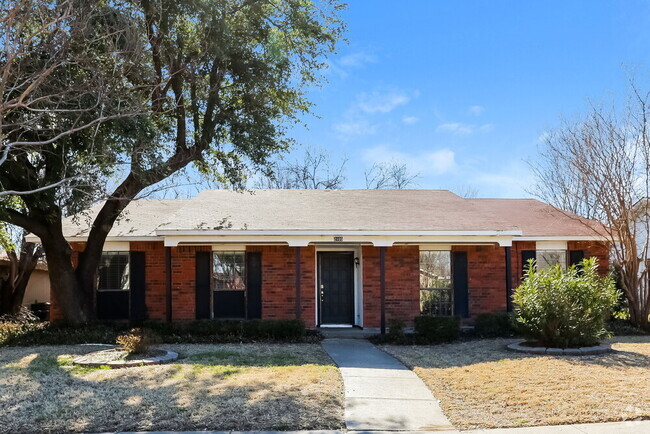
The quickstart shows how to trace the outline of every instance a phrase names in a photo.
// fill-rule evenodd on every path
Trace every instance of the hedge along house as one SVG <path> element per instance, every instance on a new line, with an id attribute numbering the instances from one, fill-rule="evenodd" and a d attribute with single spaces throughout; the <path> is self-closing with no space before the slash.
<path id="1" fill-rule="evenodd" d="M 382 328 L 393 318 L 411 324 L 417 314 L 457 315 L 469 322 L 482 312 L 503 312 L 510 308 L 510 294 L 521 280 L 527 259 L 534 258 L 540 267 L 558 263 L 565 266 L 595 255 L 603 272 L 608 271 L 608 251 L 605 241 L 594 235 L 593 222 L 569 215 L 533 199 L 464 199 L 448 191 L 432 190 L 261 190 L 242 193 L 210 189 L 191 199 L 133 201 L 109 234 L 98 274 L 95 300 L 98 319 L 182 321 L 200 319 L 302 319 L 309 328 L 324 326 Z M 87 218 L 64 220 L 64 234 L 75 251 L 82 251 L 89 230 Z M 52 319 L 61 318 L 53 295 Z M 89 211 L 90 216 L 99 210 L 97 206 Z"/>

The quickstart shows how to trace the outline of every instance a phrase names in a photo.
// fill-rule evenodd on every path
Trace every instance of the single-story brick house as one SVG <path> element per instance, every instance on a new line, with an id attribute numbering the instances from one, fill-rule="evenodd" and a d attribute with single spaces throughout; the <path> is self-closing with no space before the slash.
<path id="1" fill-rule="evenodd" d="M 418 314 L 459 315 L 469 322 L 480 313 L 507 311 L 511 292 L 521 280 L 525 262 L 533 257 L 540 266 L 557 263 L 567 266 L 585 257 L 597 256 L 602 272 L 608 271 L 608 245 L 589 228 L 595 224 L 532 199 L 466 199 L 442 190 L 261 190 L 243 193 L 210 189 L 192 199 L 142 200 L 133 202 L 109 234 L 98 275 L 95 301 L 98 318 L 173 321 L 218 318 L 302 319 L 308 327 L 329 326 L 354 326 L 377 329 L 393 318 L 410 323 Z M 88 218 L 64 221 L 64 234 L 75 250 L 83 250 L 88 230 Z M 52 318 L 60 315 L 53 296 Z"/>

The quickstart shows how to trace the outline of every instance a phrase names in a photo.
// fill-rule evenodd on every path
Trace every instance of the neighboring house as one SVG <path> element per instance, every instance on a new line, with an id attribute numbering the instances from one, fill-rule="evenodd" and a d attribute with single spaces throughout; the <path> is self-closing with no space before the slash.
<path id="1" fill-rule="evenodd" d="M 23 306 L 29 306 L 35 303 L 42 303 L 50 301 L 50 285 L 47 264 L 43 262 L 39 262 L 30 277 L 23 300 Z M 5 252 L 1 252 L 0 255 L 0 275 L 3 278 L 9 274 L 10 265 L 10 261 Z"/>
<path id="2" fill-rule="evenodd" d="M 145 319 L 174 321 L 217 318 L 302 319 L 309 328 L 328 325 L 378 328 L 393 318 L 411 324 L 418 314 L 458 315 L 470 321 L 482 312 L 506 312 L 510 294 L 521 279 L 526 259 L 535 258 L 541 266 L 557 263 L 565 265 L 596 255 L 603 273 L 608 271 L 608 246 L 587 226 L 596 224 L 562 212 L 533 199 L 464 199 L 448 191 L 430 190 L 261 190 L 241 193 L 217 190 L 204 192 L 189 200 L 141 200 L 133 202 L 108 236 L 98 276 L 96 295 L 97 315 L 102 319 Z M 64 221 L 65 236 L 76 251 L 83 250 L 88 231 L 87 219 L 81 218 L 77 225 L 69 218 Z M 52 310 L 53 320 L 61 316 L 54 298 Z M 90 209 L 91 216 L 100 208 Z"/>

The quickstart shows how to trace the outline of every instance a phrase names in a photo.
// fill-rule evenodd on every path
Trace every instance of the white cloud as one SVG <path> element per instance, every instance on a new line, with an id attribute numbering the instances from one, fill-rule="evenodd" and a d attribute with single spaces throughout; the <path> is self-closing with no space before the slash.
<path id="1" fill-rule="evenodd" d="M 351 67 L 351 68 L 364 66 L 364 65 L 377 62 L 377 57 L 372 54 L 360 51 L 343 56 L 340 58 L 338 63 L 343 67 Z"/>
<path id="2" fill-rule="evenodd" d="M 412 125 L 420 121 L 420 118 L 413 116 L 406 116 L 402 118 L 402 122 L 408 125 Z"/>
<path id="3" fill-rule="evenodd" d="M 333 125 L 333 129 L 344 136 L 354 136 L 371 135 L 376 132 L 376 126 L 371 124 L 365 120 L 358 120 L 354 121 L 347 121 L 338 123 Z"/>
<path id="4" fill-rule="evenodd" d="M 476 116 L 480 116 L 485 110 L 486 109 L 482 106 L 478 105 L 473 105 L 468 108 L 468 113 L 471 115 Z"/>
<path id="5" fill-rule="evenodd" d="M 386 93 L 374 92 L 370 94 L 363 94 L 359 95 L 357 105 L 356 105 L 358 109 L 365 113 L 371 114 L 376 113 L 388 113 L 392 111 L 396 108 L 409 102 L 410 98 L 406 93 L 400 92 L 388 92 Z"/>
<path id="6" fill-rule="evenodd" d="M 460 135 L 467 135 L 471 134 L 474 130 L 474 125 L 466 124 L 458 122 L 449 122 L 438 125 L 436 129 L 437 132 L 445 132 Z"/>
<path id="7" fill-rule="evenodd" d="M 469 135 L 477 131 L 479 132 L 486 133 L 491 131 L 494 129 L 494 125 L 489 123 L 480 125 L 469 124 L 458 122 L 447 122 L 439 125 L 436 129 L 437 132 L 448 133 L 456 135 Z"/>
<path id="8" fill-rule="evenodd" d="M 440 149 L 434 151 L 409 154 L 391 149 L 385 145 L 381 145 L 375 147 L 366 149 L 362 156 L 362 160 L 372 163 L 378 163 L 390 161 L 394 161 L 405 164 L 411 171 L 419 173 L 423 176 L 440 175 L 450 172 L 456 168 L 455 153 L 451 150 L 446 148 Z"/>

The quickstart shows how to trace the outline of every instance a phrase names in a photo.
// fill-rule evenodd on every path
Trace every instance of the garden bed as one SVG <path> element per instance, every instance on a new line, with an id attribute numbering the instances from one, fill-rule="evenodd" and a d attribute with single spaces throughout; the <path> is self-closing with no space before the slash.
<path id="1" fill-rule="evenodd" d="M 171 362 L 177 359 L 178 355 L 176 352 L 162 349 L 152 349 L 143 354 L 130 354 L 125 350 L 118 348 L 113 348 L 93 352 L 75 357 L 73 360 L 73 365 L 96 368 L 100 367 L 119 368 L 154 365 Z"/>

